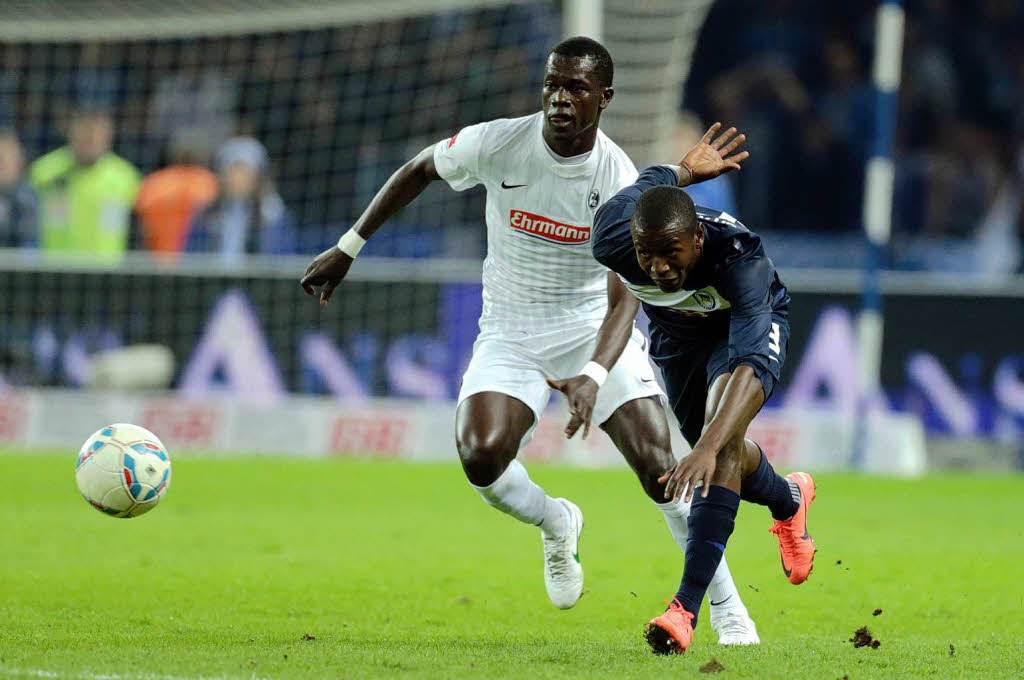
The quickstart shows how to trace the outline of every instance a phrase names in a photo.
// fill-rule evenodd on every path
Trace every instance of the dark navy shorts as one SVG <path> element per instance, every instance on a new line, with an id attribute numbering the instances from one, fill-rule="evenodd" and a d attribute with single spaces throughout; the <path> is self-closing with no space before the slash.
<path id="1" fill-rule="evenodd" d="M 697 334 L 685 340 L 669 335 L 652 323 L 650 330 L 651 340 L 651 357 L 662 372 L 669 404 L 679 423 L 684 437 L 692 447 L 696 444 L 703 430 L 707 399 L 710 387 L 717 378 L 730 371 L 728 324 L 710 323 L 707 333 Z M 772 312 L 771 330 L 763 339 L 763 355 L 769 358 L 767 366 L 750 364 L 761 381 L 766 402 L 779 380 L 781 369 L 786 357 L 790 332 L 787 308 Z"/>

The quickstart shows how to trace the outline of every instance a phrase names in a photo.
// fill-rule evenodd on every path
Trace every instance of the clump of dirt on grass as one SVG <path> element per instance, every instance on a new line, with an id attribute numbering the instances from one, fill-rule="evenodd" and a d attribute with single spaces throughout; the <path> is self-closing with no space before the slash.
<path id="1" fill-rule="evenodd" d="M 856 630 L 853 637 L 849 640 L 854 643 L 854 648 L 869 647 L 876 649 L 881 645 L 880 641 L 874 638 L 866 626 L 863 626 Z"/>
<path id="2" fill-rule="evenodd" d="M 699 668 L 699 672 L 704 673 L 718 673 L 724 671 L 725 667 L 719 662 L 713 658 L 707 663 Z"/>
<path id="3" fill-rule="evenodd" d="M 949 645 L 949 656 L 952 657 L 955 655 L 955 650 L 954 646 L 951 642 Z"/>
<path id="4" fill-rule="evenodd" d="M 873 612 L 873 616 L 878 616 L 882 614 L 883 610 L 880 608 L 876 608 Z"/>
<path id="5" fill-rule="evenodd" d="M 304 633 L 301 639 L 304 641 L 311 641 L 316 640 L 316 637 L 308 633 Z"/>

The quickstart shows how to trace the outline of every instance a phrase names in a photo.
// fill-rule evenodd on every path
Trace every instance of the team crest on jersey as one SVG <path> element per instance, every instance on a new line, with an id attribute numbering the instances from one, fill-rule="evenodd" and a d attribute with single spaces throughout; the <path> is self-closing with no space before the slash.
<path id="1" fill-rule="evenodd" d="M 711 311 L 715 309 L 717 305 L 717 302 L 714 296 L 710 293 L 704 290 L 698 290 L 693 293 L 692 299 L 702 308 L 706 310 Z"/>
<path id="2" fill-rule="evenodd" d="M 589 242 L 591 235 L 591 228 L 587 226 L 575 226 L 562 223 L 543 216 L 519 210 L 510 210 L 510 226 L 515 230 L 546 241 L 562 244 L 579 244 Z"/>
<path id="3" fill-rule="evenodd" d="M 599 191 L 595 189 L 590 194 L 588 204 L 591 209 L 596 209 L 600 202 L 600 196 Z"/>

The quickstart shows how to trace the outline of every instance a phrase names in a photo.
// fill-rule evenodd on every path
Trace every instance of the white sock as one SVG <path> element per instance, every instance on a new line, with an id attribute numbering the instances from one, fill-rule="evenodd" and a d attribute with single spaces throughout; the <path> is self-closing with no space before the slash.
<path id="1" fill-rule="evenodd" d="M 531 480 L 524 466 L 514 458 L 505 471 L 491 485 L 484 487 L 473 486 L 487 504 L 523 522 L 539 526 L 545 534 L 553 536 L 564 536 L 569 527 L 568 512 L 565 507 L 546 494 L 543 489 Z"/>
<path id="2" fill-rule="evenodd" d="M 728 609 L 736 606 L 743 607 L 742 601 L 729 571 L 724 554 L 707 590 L 709 602 L 715 606 L 726 605 Z M 688 529 L 687 520 L 690 509 L 689 503 L 670 501 L 666 503 L 654 503 L 664 515 L 670 531 L 678 546 L 685 554 L 688 535 Z"/>
<path id="3" fill-rule="evenodd" d="M 689 504 L 682 501 L 677 502 L 673 501 L 669 501 L 665 503 L 655 503 L 656 507 L 664 514 L 667 525 L 674 539 L 681 551 L 685 554 L 688 532 L 687 520 L 690 508 Z"/>

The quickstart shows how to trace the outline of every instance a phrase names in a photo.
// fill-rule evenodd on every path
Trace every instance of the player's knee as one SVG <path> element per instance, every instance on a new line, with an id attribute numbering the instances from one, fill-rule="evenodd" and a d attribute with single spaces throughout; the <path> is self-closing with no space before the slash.
<path id="1" fill-rule="evenodd" d="M 659 481 L 662 476 L 672 468 L 672 464 L 664 465 L 653 463 L 637 473 L 644 490 L 648 497 L 657 502 L 664 502 L 665 484 Z M 671 459 L 671 453 L 666 451 L 668 459 Z M 655 460 L 662 460 L 661 457 Z"/>
<path id="2" fill-rule="evenodd" d="M 457 440 L 457 448 L 464 471 L 469 481 L 476 486 L 488 486 L 496 480 L 515 456 L 518 448 L 518 442 L 512 442 L 510 437 L 505 433 L 498 431 L 477 432 L 471 431 L 460 434 Z"/>
<path id="3" fill-rule="evenodd" d="M 727 443 L 721 450 L 716 459 L 716 468 L 713 483 L 724 485 L 731 482 L 738 484 L 742 476 L 743 463 L 746 452 L 744 437 L 737 437 Z"/>
<path id="4" fill-rule="evenodd" d="M 638 443 L 635 448 L 634 454 L 632 458 L 633 468 L 644 491 L 651 499 L 657 502 L 664 502 L 665 485 L 657 480 L 674 466 L 674 460 L 670 448 L 651 443 Z"/>

